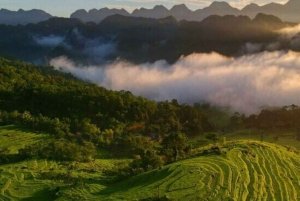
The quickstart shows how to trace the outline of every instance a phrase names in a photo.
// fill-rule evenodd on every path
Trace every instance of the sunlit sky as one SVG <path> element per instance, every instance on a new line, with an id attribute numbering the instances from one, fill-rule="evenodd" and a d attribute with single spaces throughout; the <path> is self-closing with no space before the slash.
<path id="1" fill-rule="evenodd" d="M 171 8 L 173 5 L 185 3 L 191 10 L 196 10 L 205 7 L 209 6 L 214 0 L 0 0 L 0 8 L 4 8 L 9 10 L 13 10 L 15 11 L 19 9 L 27 10 L 36 9 L 41 9 L 55 16 L 65 17 L 69 17 L 71 13 L 79 9 L 89 10 L 94 8 L 99 9 L 104 7 L 113 8 L 123 8 L 130 12 L 131 12 L 136 8 L 152 8 L 156 5 L 163 5 L 168 8 Z M 232 6 L 238 8 L 242 8 L 246 5 L 251 3 L 255 3 L 259 5 L 264 5 L 271 2 L 280 3 L 284 4 L 289 0 L 224 0 Z"/>

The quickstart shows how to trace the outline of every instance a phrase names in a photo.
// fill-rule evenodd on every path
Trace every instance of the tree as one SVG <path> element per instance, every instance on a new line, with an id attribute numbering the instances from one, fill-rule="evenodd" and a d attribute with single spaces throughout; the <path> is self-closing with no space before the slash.
<path id="1" fill-rule="evenodd" d="M 163 151 L 168 161 L 175 161 L 184 156 L 186 153 L 188 149 L 188 140 L 187 136 L 183 133 L 179 132 L 174 132 L 176 133 L 172 133 L 164 138 L 162 142 Z"/>
<path id="2" fill-rule="evenodd" d="M 179 115 L 180 121 L 182 125 L 183 129 L 182 130 L 188 135 L 194 135 L 201 134 L 203 130 L 202 123 L 203 118 L 201 117 L 203 116 L 201 112 L 194 107 L 193 107 L 186 105 L 181 105 L 180 108 Z"/>
<path id="3" fill-rule="evenodd" d="M 125 150 L 129 153 L 134 155 L 135 154 L 141 154 L 141 155 L 145 153 L 149 150 L 153 150 L 153 144 L 149 139 L 148 137 L 142 136 L 136 136 L 131 134 L 127 136 L 126 136 L 124 140 L 123 141 L 123 146 Z"/>
<path id="4" fill-rule="evenodd" d="M 206 135 L 205 138 L 209 140 L 212 140 L 215 144 L 218 140 L 219 142 L 219 139 L 218 134 L 214 133 L 210 133 Z"/>
<path id="5" fill-rule="evenodd" d="M 132 168 L 142 168 L 146 171 L 150 171 L 150 170 L 159 168 L 163 165 L 163 161 L 161 157 L 154 151 L 153 150 L 149 150 L 145 152 L 147 153 L 141 154 L 140 158 L 136 158 L 132 163 Z"/>
<path id="6" fill-rule="evenodd" d="M 98 138 L 101 133 L 99 128 L 96 125 L 92 124 L 90 119 L 84 118 L 86 119 L 81 120 L 81 121 L 79 125 L 78 129 L 82 136 L 85 140 L 93 141 L 94 140 L 98 141 Z"/>

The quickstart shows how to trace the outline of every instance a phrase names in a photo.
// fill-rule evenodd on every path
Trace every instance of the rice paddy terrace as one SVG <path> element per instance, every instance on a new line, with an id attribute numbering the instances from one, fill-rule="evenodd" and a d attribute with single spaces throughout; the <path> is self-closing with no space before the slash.
<path id="1" fill-rule="evenodd" d="M 150 172 L 133 178 L 99 192 L 103 199 L 110 200 L 131 200 L 156 196 L 164 196 L 178 200 L 210 200 L 214 201 L 223 200 L 234 200 L 238 201 L 251 200 L 260 200 L 264 201 L 281 200 L 286 200 L 293 201 L 300 200 L 300 160 L 299 153 L 295 153 L 292 149 L 275 145 L 268 143 L 262 143 L 254 141 L 240 141 L 227 144 L 221 148 L 221 155 L 209 154 L 196 157 L 180 161 L 156 171 Z"/>
<path id="2" fill-rule="evenodd" d="M 0 201 L 28 200 L 32 201 L 37 200 L 109 200 L 113 201 L 122 200 L 146 200 L 150 198 L 165 197 L 175 200 L 200 201 L 246 201 L 250 200 L 265 201 L 295 201 L 300 200 L 300 156 L 297 150 L 289 147 L 285 147 L 271 143 L 248 140 L 240 140 L 225 143 L 217 148 L 212 145 L 199 151 L 194 156 L 163 167 L 159 170 L 154 170 L 131 178 L 116 184 L 108 184 L 103 181 L 103 171 L 118 165 L 118 161 L 113 159 L 106 160 L 98 159 L 91 163 L 81 163 L 71 171 L 69 165 L 48 160 L 33 159 L 14 163 L 0 165 Z M 11 144 L 12 140 L 2 141 L 8 137 L 14 139 L 17 148 L 21 147 L 20 140 L 28 144 L 33 143 L 38 140 L 47 140 L 46 135 L 19 131 L 12 127 L 3 127 L 0 131 L 0 140 L 8 146 L 15 152 L 16 148 Z M 75 178 L 79 181 L 75 184 L 68 181 Z"/>

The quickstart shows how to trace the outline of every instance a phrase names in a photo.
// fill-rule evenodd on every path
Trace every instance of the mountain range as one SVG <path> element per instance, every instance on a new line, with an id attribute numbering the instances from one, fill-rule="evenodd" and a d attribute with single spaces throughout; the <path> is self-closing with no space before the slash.
<path id="1" fill-rule="evenodd" d="M 205 8 L 194 11 L 190 10 L 185 4 L 176 5 L 169 10 L 161 5 L 156 6 L 152 9 L 147 9 L 143 8 L 134 10 L 131 14 L 125 10 L 103 8 L 99 10 L 95 9 L 88 11 L 83 10 L 79 10 L 70 15 L 71 18 L 77 18 L 85 22 L 92 21 L 96 23 L 100 22 L 107 17 L 111 15 L 118 14 L 128 16 L 150 18 L 160 19 L 161 18 L 165 18 L 169 16 L 173 16 L 178 20 L 197 21 L 201 21 L 207 17 L 211 15 L 218 15 L 222 16 L 229 15 L 236 15 L 234 16 L 243 15 L 248 16 L 252 19 L 259 13 L 274 15 L 278 17 L 284 21 L 291 22 L 300 22 L 300 14 L 299 10 L 300 6 L 300 0 L 289 0 L 286 4 L 270 3 L 262 6 L 252 3 L 246 6 L 240 10 L 231 6 L 226 2 L 214 2 L 209 6 Z"/>
<path id="2" fill-rule="evenodd" d="M 76 62 L 87 65 L 97 65 L 120 59 L 135 63 L 154 62 L 158 60 L 165 60 L 170 63 L 176 62 L 183 55 L 188 55 L 194 53 L 202 53 L 217 52 L 223 55 L 230 56 L 237 56 L 247 53 L 243 48 L 250 44 L 260 44 L 259 48 L 255 48 L 258 52 L 266 50 L 265 46 L 269 44 L 275 44 L 276 49 L 267 47 L 267 50 L 283 50 L 290 49 L 296 51 L 300 51 L 300 47 L 296 42 L 299 38 L 295 38 L 295 45 L 291 47 L 286 41 L 277 42 L 281 35 L 275 30 L 293 26 L 294 24 L 284 22 L 272 15 L 258 14 L 254 19 L 244 16 L 239 16 L 229 15 L 223 16 L 211 15 L 200 22 L 183 20 L 179 21 L 173 17 L 168 17 L 160 19 L 147 18 L 117 15 L 107 17 L 98 24 L 91 22 L 84 22 L 78 19 L 66 18 L 53 18 L 36 24 L 20 25 L 15 26 L 7 25 L 0 25 L 0 55 L 6 57 L 13 58 L 25 61 L 45 64 L 52 59 L 62 56 L 69 58 Z"/>
<path id="3" fill-rule="evenodd" d="M 18 24 L 25 25 L 31 23 L 36 23 L 47 20 L 50 18 L 54 17 L 44 11 L 35 9 L 27 11 L 20 9 L 17 11 L 12 11 L 5 9 L 1 9 L 0 12 L 0 24 L 16 25 Z"/>
<path id="4" fill-rule="evenodd" d="M 124 9 L 116 9 L 102 8 L 98 10 L 94 9 L 87 11 L 83 9 L 78 10 L 71 14 L 69 18 L 76 18 L 81 20 L 84 22 L 94 22 L 98 24 L 108 16 L 116 15 L 116 14 L 125 16 L 149 18 L 159 19 L 171 16 L 175 17 L 179 21 L 183 20 L 192 21 L 201 21 L 211 15 L 220 15 L 218 16 L 232 15 L 236 16 L 243 15 L 247 16 L 253 19 L 258 13 L 262 13 L 270 15 L 275 15 L 284 21 L 291 22 L 300 23 L 300 12 L 298 11 L 300 7 L 300 0 L 289 0 L 286 4 L 270 3 L 262 6 L 252 3 L 240 10 L 231 6 L 226 2 L 214 2 L 209 6 L 205 8 L 192 11 L 185 4 L 175 5 L 170 10 L 161 5 L 158 5 L 151 9 L 147 9 L 143 8 L 137 9 L 130 13 Z M 10 11 L 6 9 L 0 9 L 0 24 L 15 25 L 19 24 L 24 25 L 31 23 L 38 23 L 47 20 L 54 16 L 44 11 L 35 9 L 27 11 L 21 9 L 17 11 Z"/>

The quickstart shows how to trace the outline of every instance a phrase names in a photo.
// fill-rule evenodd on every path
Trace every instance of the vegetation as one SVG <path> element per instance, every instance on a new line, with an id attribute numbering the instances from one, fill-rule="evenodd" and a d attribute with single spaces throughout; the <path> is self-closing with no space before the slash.
<path id="1" fill-rule="evenodd" d="M 228 141 L 222 145 L 210 145 L 202 148 L 194 149 L 191 157 L 163 166 L 159 169 L 146 172 L 141 172 L 136 176 L 131 177 L 120 182 L 115 183 L 112 175 L 106 174 L 127 166 L 129 160 L 99 159 L 89 163 L 73 162 L 60 162 L 49 159 L 40 159 L 34 158 L 0 165 L 0 175 L 1 190 L 0 199 L 5 200 L 121 200 L 215 200 L 219 199 L 228 200 L 246 200 L 253 198 L 260 200 L 297 200 L 300 188 L 299 152 L 295 149 L 274 144 L 249 140 L 240 141 Z M 3 134 L 10 130 L 10 138 L 14 138 L 17 145 L 23 140 L 19 136 L 20 128 L 13 126 L 0 127 L 0 140 L 8 137 Z M 36 134 L 25 131 L 21 133 L 28 135 L 26 141 L 28 145 L 37 143 L 36 138 L 43 134 Z M 48 138 L 41 138 L 38 142 L 42 142 Z M 215 152 L 217 146 L 221 153 Z M 14 145 L 8 147 L 14 150 Z"/>
<path id="2" fill-rule="evenodd" d="M 225 108 L 220 108 L 206 104 L 196 103 L 192 106 L 178 103 L 177 100 L 157 102 L 134 96 L 128 91 L 112 91 L 78 79 L 69 74 L 62 73 L 51 67 L 36 67 L 29 64 L 0 58 L 0 67 L 0 200 L 174 200 L 248 200 L 252 198 L 259 200 L 297 200 L 300 187 L 299 157 L 300 108 L 294 105 L 277 108 L 263 109 L 260 114 L 247 116 L 237 113 L 232 113 Z"/>
<path id="3" fill-rule="evenodd" d="M 98 149 L 105 149 L 116 155 L 122 154 L 128 158 L 138 154 L 143 161 L 148 157 L 160 160 L 158 154 L 165 155 L 166 160 L 170 162 L 184 156 L 183 151 L 187 153 L 187 136 L 197 135 L 212 128 L 207 119 L 205 111 L 198 106 L 180 105 L 175 99 L 171 102 L 166 101 L 157 103 L 141 97 L 136 97 L 129 92 L 123 91 L 118 92 L 105 89 L 77 79 L 71 75 L 57 71 L 51 67 L 36 67 L 29 64 L 2 58 L 0 62 L 0 125 L 7 125 L 16 124 L 37 132 L 44 132 L 52 135 L 57 141 L 49 143 L 40 143 L 27 146 L 19 151 L 19 155 L 25 158 L 38 157 L 47 159 L 64 160 L 92 161 Z M 157 167 L 161 165 L 148 164 L 142 165 L 145 170 L 147 165 Z M 154 142 L 159 142 L 163 139 L 162 145 L 156 146 Z M 178 145 L 171 145 L 172 141 Z M 185 138 L 182 142 L 176 141 Z"/>
<path id="4" fill-rule="evenodd" d="M 103 196 L 103 200 L 116 200 L 120 199 L 131 200 L 152 197 L 164 196 L 178 200 L 247 200 L 253 198 L 257 200 L 297 200 L 300 188 L 299 181 L 299 155 L 292 152 L 282 147 L 268 143 L 261 143 L 254 141 L 239 141 L 220 146 L 221 151 L 221 155 L 216 155 L 212 153 L 207 155 L 202 154 L 212 147 L 202 150 L 195 157 L 180 161 L 164 167 L 163 169 L 153 171 L 137 176 L 115 185 L 100 192 L 100 195 Z"/>
<path id="5" fill-rule="evenodd" d="M 140 132 L 143 134 L 150 134 L 150 132 L 160 132 L 163 134 L 183 130 L 192 134 L 201 132 L 203 127 L 208 128 L 205 116 L 200 110 L 194 107 L 185 105 L 179 105 L 175 99 L 173 102 L 161 102 L 157 103 L 145 99 L 141 97 L 135 97 L 129 92 L 123 91 L 117 92 L 105 89 L 92 84 L 80 81 L 70 75 L 59 72 L 50 67 L 37 67 L 24 63 L 2 59 L 0 61 L 0 85 L 1 103 L 0 108 L 3 112 L 1 112 L 1 124 L 14 123 L 26 124 L 34 128 L 42 118 L 46 118 L 43 122 L 54 121 L 62 127 L 68 124 L 69 128 L 72 133 L 80 132 L 85 128 L 83 124 L 93 124 L 102 129 L 113 129 L 115 135 L 119 135 L 125 132 Z M 85 133 L 85 138 L 94 138 L 89 133 Z M 64 128 L 62 129 L 65 133 L 70 132 Z M 55 133 L 55 131 L 48 130 L 46 132 Z M 11 113 L 8 118 L 5 112 Z M 36 128 L 37 130 L 45 126 L 41 126 Z M 23 114 L 18 116 L 18 112 Z"/>

